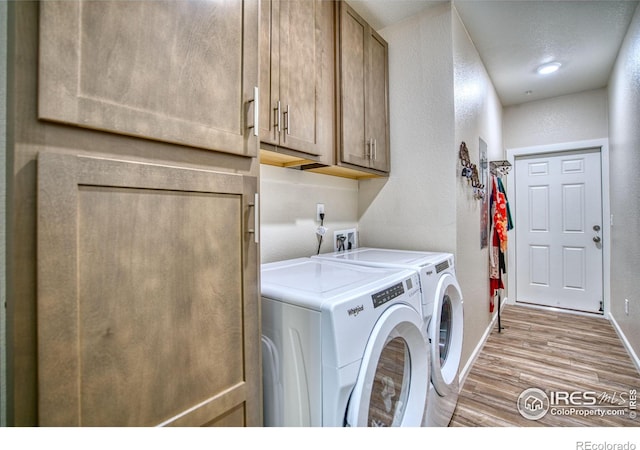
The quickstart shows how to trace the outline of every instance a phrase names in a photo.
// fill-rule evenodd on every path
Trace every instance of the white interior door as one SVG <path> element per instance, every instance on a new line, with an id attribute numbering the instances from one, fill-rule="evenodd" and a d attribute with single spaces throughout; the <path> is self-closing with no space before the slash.
<path id="1" fill-rule="evenodd" d="M 588 312 L 602 312 L 603 290 L 601 157 L 599 149 L 585 151 L 558 153 L 517 158 L 515 164 L 516 208 L 516 301 Z"/>

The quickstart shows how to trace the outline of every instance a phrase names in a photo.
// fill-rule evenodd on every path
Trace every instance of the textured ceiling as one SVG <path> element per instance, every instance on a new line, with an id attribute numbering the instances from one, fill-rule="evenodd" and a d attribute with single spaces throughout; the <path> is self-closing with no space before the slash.
<path id="1" fill-rule="evenodd" d="M 547 0 L 454 0 L 454 5 L 481 57 L 504 106 L 605 87 L 621 44 L 638 3 L 637 1 Z M 398 22 L 438 2 L 422 0 L 347 0 L 350 4 L 378 30 Z M 557 61 L 563 65 L 558 72 L 545 76 L 538 75 L 535 70 L 541 63 Z"/>

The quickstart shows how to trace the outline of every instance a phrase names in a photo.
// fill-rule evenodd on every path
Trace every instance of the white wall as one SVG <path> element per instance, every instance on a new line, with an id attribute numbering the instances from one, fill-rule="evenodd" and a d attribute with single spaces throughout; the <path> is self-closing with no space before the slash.
<path id="1" fill-rule="evenodd" d="M 391 172 L 389 179 L 360 181 L 358 210 L 361 243 L 365 245 L 404 249 L 429 250 L 455 252 L 456 242 L 455 190 L 456 152 L 454 139 L 453 67 L 451 33 L 451 6 L 447 2 L 432 7 L 406 20 L 379 31 L 389 46 L 389 87 Z"/>
<path id="2" fill-rule="evenodd" d="M 468 148 L 472 162 L 479 166 L 479 137 L 487 144 L 488 161 L 504 159 L 502 139 L 502 106 L 478 53 L 457 13 L 454 8 L 453 21 L 453 47 L 455 102 L 455 138 L 456 150 L 464 140 Z M 466 364 L 492 320 L 492 315 L 489 311 L 489 275 L 488 252 L 486 248 L 481 250 L 480 235 L 482 202 L 473 197 L 473 191 L 465 179 L 460 176 L 462 166 L 458 164 L 454 175 L 449 172 L 449 176 L 455 178 L 456 206 L 456 272 L 464 297 L 465 333 L 462 357 L 462 368 Z"/>
<path id="3" fill-rule="evenodd" d="M 527 103 L 515 106 L 505 107 L 503 114 L 504 143 L 506 148 L 514 148 L 555 144 L 563 142 L 570 142 L 606 138 L 608 134 L 607 100 L 609 99 L 605 88 Z"/>
<path id="4" fill-rule="evenodd" d="M 260 249 L 262 263 L 313 255 L 317 253 L 319 242 L 315 231 L 321 223 L 316 221 L 316 203 L 325 203 L 325 217 L 324 226 L 329 229 L 323 240 L 321 252 L 333 252 L 333 231 L 349 228 L 357 228 L 357 212 L 358 182 L 354 180 L 265 165 L 261 165 L 260 171 L 261 223 Z"/>
<path id="5" fill-rule="evenodd" d="M 640 70 L 640 9 L 637 9 L 620 52 L 609 82 L 609 130 L 611 211 L 613 215 L 611 261 L 611 314 L 633 348 L 636 355 L 640 355 L 640 278 L 638 274 L 638 261 L 640 261 Z M 624 298 L 630 301 L 629 316 L 624 313 Z"/>

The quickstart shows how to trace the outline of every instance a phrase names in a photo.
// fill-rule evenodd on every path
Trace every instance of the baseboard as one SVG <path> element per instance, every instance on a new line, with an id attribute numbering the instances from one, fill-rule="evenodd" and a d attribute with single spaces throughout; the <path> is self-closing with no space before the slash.
<path id="1" fill-rule="evenodd" d="M 482 337 L 475 348 L 467 362 L 459 374 L 459 385 L 461 390 L 472 367 L 482 350 L 498 319 L 498 315 L 499 314 L 495 313 L 492 318 Z M 501 311 L 506 306 L 507 302 L 507 298 L 504 298 L 502 301 Z"/>
<path id="2" fill-rule="evenodd" d="M 621 340 L 631 359 L 640 374 L 640 360 L 638 356 L 635 352 L 633 348 L 620 327 L 616 321 L 612 314 L 609 313 L 609 319 Z"/>

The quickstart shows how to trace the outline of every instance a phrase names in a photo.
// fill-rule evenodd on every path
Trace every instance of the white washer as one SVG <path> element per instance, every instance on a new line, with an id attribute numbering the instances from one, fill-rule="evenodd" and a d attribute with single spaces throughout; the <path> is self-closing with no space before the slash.
<path id="1" fill-rule="evenodd" d="M 419 426 L 423 423 L 429 388 L 421 380 L 429 377 L 430 365 L 428 346 L 422 329 L 421 296 L 418 277 L 415 271 L 398 268 L 372 268 L 304 258 L 264 264 L 261 268 L 264 402 L 264 422 L 266 426 Z"/>
<path id="2" fill-rule="evenodd" d="M 424 426 L 448 426 L 456 406 L 459 392 L 459 373 L 463 336 L 463 297 L 455 275 L 454 258 L 450 253 L 412 251 L 372 248 L 360 248 L 349 251 L 317 255 L 313 258 L 366 266 L 406 268 L 416 270 L 419 274 L 423 299 L 422 303 L 425 333 L 428 337 L 431 353 L 431 381 L 429 385 L 428 407 L 424 422 Z"/>

